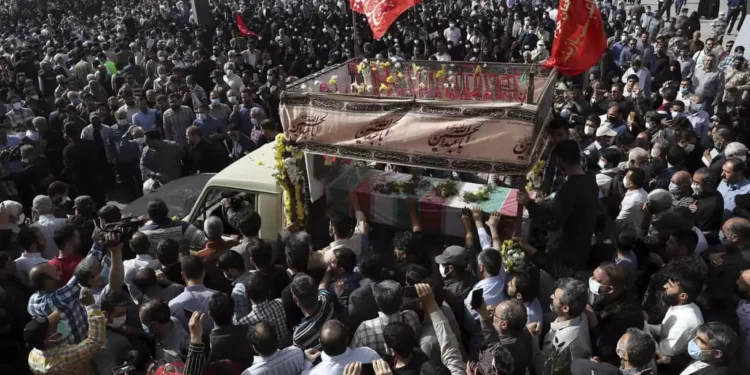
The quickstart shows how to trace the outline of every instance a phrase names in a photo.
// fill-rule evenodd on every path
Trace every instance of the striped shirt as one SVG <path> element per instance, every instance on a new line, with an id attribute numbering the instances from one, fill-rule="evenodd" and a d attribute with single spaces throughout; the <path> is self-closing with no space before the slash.
<path id="1" fill-rule="evenodd" d="M 299 347 L 291 346 L 278 351 L 271 355 L 266 357 L 258 356 L 254 357 L 253 365 L 242 372 L 242 375 L 289 375 L 300 374 L 302 371 L 311 369 L 311 363 L 307 360 L 304 353 Z"/>
<path id="2" fill-rule="evenodd" d="M 386 350 L 383 332 L 385 326 L 392 322 L 403 322 L 410 326 L 414 331 L 416 337 L 420 337 L 422 329 L 420 320 L 417 314 L 409 309 L 395 314 L 389 315 L 379 312 L 378 318 L 365 321 L 358 327 L 352 339 L 350 347 L 354 348 L 359 347 L 368 347 L 374 349 L 382 358 L 388 354 Z"/>
<path id="3" fill-rule="evenodd" d="M 326 290 L 322 289 L 318 291 L 318 304 L 315 314 L 304 318 L 294 331 L 293 338 L 293 344 L 298 347 L 304 350 L 312 348 L 320 350 L 322 349 L 319 339 L 321 329 L 325 322 L 334 318 L 334 301 L 330 293 Z"/>
<path id="4" fill-rule="evenodd" d="M 88 308 L 88 322 L 89 330 L 88 337 L 79 344 L 75 345 L 67 344 L 62 344 L 46 350 L 33 349 L 29 354 L 28 361 L 30 368 L 34 374 L 57 374 L 94 375 L 96 373 L 89 362 L 105 343 L 106 337 L 106 320 L 98 308 Z"/>
<path id="5" fill-rule="evenodd" d="M 250 274 L 249 272 L 245 272 L 245 273 L 232 280 L 233 289 L 232 290 L 231 296 L 234 302 L 234 307 L 233 324 L 238 325 L 239 320 L 247 316 L 251 310 L 248 299 L 245 294 L 245 286 L 244 284 L 247 280 Z"/>
<path id="6" fill-rule="evenodd" d="M 192 109 L 186 106 L 182 106 L 178 111 L 171 108 L 165 111 L 163 116 L 164 138 L 175 142 L 182 146 L 186 146 L 188 144 L 185 136 L 187 128 L 192 125 L 196 118 L 195 114 Z"/>
<path id="7" fill-rule="evenodd" d="M 151 243 L 151 251 L 155 253 L 156 247 L 159 242 L 164 239 L 171 239 L 180 243 L 181 249 L 198 248 L 204 248 L 207 241 L 204 234 L 193 225 L 183 221 L 170 221 L 162 226 L 151 221 L 147 222 L 139 231 L 147 235 Z"/>

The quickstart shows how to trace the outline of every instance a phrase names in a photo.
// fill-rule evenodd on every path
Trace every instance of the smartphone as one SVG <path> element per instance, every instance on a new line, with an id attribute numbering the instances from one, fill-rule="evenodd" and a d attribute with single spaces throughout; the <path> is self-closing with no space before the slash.
<path id="1" fill-rule="evenodd" d="M 417 294 L 415 286 L 405 286 L 403 289 L 403 297 L 405 298 L 409 298 L 414 299 L 418 298 L 418 294 Z"/>
<path id="2" fill-rule="evenodd" d="M 483 290 L 484 289 L 480 288 L 473 291 L 472 291 L 470 304 L 471 304 L 472 309 L 476 310 L 480 308 L 484 302 L 483 297 Z"/>
<path id="3" fill-rule="evenodd" d="M 375 375 L 375 373 L 374 368 L 372 363 L 364 363 L 363 362 L 362 367 L 361 375 Z"/>
<path id="4" fill-rule="evenodd" d="M 185 308 L 183 308 L 184 313 L 186 318 L 189 320 L 190 320 L 193 314 L 193 311 L 189 310 Z"/>

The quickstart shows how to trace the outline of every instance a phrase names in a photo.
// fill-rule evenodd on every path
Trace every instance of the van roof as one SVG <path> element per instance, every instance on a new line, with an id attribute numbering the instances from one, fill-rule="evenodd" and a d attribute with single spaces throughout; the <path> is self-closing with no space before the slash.
<path id="1" fill-rule="evenodd" d="M 236 161 L 218 173 L 210 179 L 206 186 L 213 186 L 243 190 L 257 191 L 276 194 L 282 193 L 282 190 L 273 176 L 275 172 L 274 147 L 275 142 L 272 141 L 262 146 L 244 157 Z"/>

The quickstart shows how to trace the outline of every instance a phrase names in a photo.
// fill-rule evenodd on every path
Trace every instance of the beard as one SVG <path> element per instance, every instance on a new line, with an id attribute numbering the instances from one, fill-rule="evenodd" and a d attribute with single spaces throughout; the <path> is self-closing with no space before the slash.
<path id="1" fill-rule="evenodd" d="M 662 296 L 662 300 L 666 305 L 671 306 L 675 306 L 679 304 L 679 296 L 676 294 L 669 294 L 665 292 Z"/>

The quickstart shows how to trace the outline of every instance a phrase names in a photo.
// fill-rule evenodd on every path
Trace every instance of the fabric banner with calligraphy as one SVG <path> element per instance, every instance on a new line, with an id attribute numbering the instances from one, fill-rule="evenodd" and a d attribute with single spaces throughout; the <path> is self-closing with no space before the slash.
<path id="1" fill-rule="evenodd" d="M 412 175 L 355 167 L 351 167 L 326 186 L 326 196 L 339 212 L 350 212 L 348 197 L 349 191 L 354 191 L 359 204 L 369 221 L 398 228 L 410 229 L 410 219 L 405 202 L 407 196 L 399 194 L 383 194 L 375 191 L 374 186 L 381 183 L 404 181 L 410 179 Z M 421 226 L 424 231 L 460 237 L 465 235 L 461 221 L 461 209 L 469 205 L 461 197 L 464 192 L 475 192 L 485 186 L 477 184 L 457 182 L 458 194 L 452 197 L 444 198 L 438 196 L 432 188 L 443 180 L 424 177 L 432 186 L 417 189 L 415 196 Z M 503 227 L 510 233 L 515 222 L 513 218 L 517 217 L 517 189 L 497 187 L 491 192 L 489 200 L 477 204 L 486 213 L 499 212 L 506 221 Z"/>
<path id="2" fill-rule="evenodd" d="M 606 46 L 606 37 L 600 12 L 595 0 L 560 0 L 559 4 L 554 41 L 549 59 L 541 64 L 550 68 L 555 68 L 563 74 L 569 76 L 581 74 L 590 68 L 599 61 Z"/>
<path id="3" fill-rule="evenodd" d="M 374 39 L 379 39 L 384 36 L 393 22 L 405 11 L 411 7 L 422 2 L 421 0 L 350 0 L 350 6 L 353 11 L 365 15 L 372 31 Z"/>
<path id="4" fill-rule="evenodd" d="M 537 106 L 517 103 L 431 101 L 375 98 L 336 94 L 304 93 L 291 96 L 283 96 L 280 108 L 282 122 L 287 139 L 295 141 L 305 152 L 429 168 L 503 174 L 525 174 L 547 145 L 547 139 L 541 126 L 549 122 L 549 111 L 539 111 Z"/>

